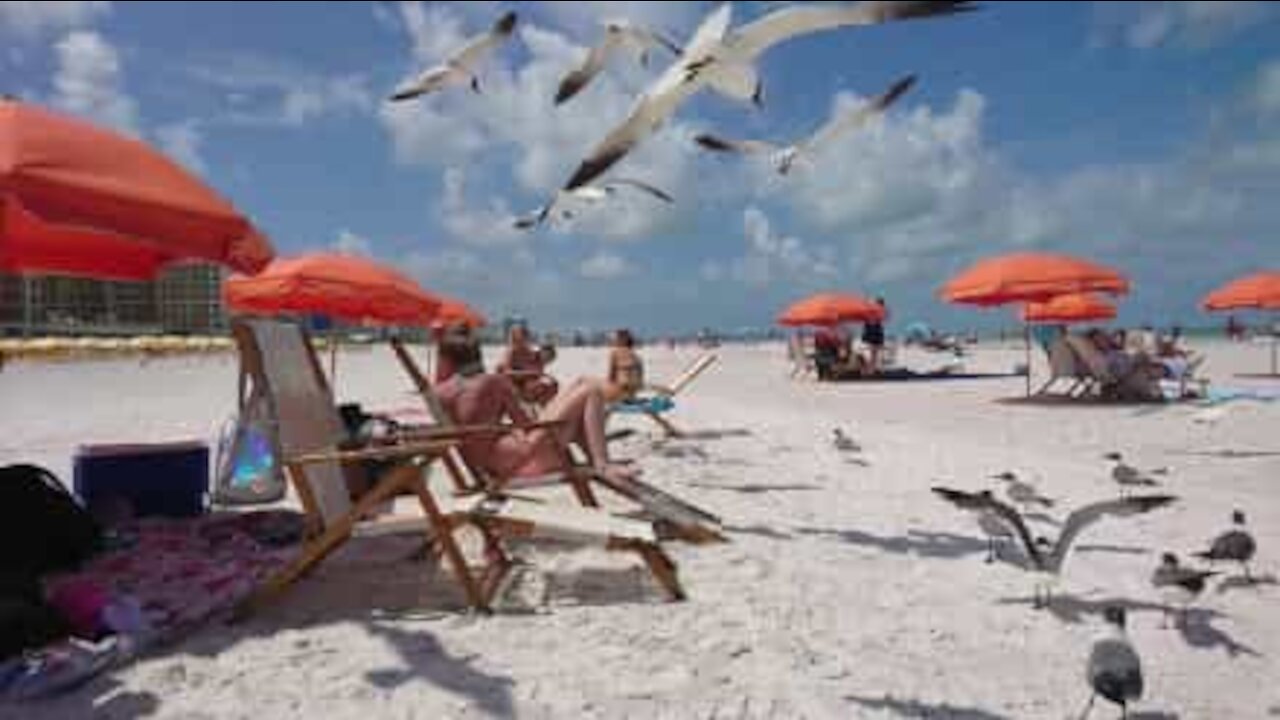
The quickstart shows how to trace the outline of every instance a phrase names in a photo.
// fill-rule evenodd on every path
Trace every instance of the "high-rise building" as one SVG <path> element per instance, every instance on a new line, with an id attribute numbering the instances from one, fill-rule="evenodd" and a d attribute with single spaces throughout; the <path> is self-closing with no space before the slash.
<path id="1" fill-rule="evenodd" d="M 220 290 L 222 271 L 220 267 L 206 264 L 185 264 L 168 268 L 156 281 L 140 282 L 103 281 L 83 278 L 51 276 L 21 276 L 0 274 L 0 334 L 148 333 L 157 332 L 208 334 L 218 333 L 226 329 L 226 318 L 221 305 Z"/>

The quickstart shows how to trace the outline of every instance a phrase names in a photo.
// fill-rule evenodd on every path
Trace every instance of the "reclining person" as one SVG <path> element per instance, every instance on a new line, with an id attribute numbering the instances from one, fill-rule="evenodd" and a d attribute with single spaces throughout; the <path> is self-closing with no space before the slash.
<path id="1" fill-rule="evenodd" d="M 581 378 L 557 394 L 542 410 L 537 418 L 531 417 L 521 404 L 517 389 L 511 379 L 502 374 L 484 372 L 478 343 L 470 335 L 447 334 L 438 347 L 441 358 L 455 369 L 454 375 L 437 387 L 437 394 L 445 410 L 458 425 L 496 425 L 511 422 L 515 428 L 508 432 L 472 436 L 462 441 L 461 452 L 469 463 L 502 479 L 535 477 L 568 470 L 565 443 L 576 442 L 585 450 L 595 472 L 607 478 L 621 480 L 634 478 L 639 472 L 635 467 L 611 461 L 608 455 L 605 429 L 606 403 L 604 382 Z M 535 421 L 563 421 L 558 425 L 548 428 L 523 429 Z"/>

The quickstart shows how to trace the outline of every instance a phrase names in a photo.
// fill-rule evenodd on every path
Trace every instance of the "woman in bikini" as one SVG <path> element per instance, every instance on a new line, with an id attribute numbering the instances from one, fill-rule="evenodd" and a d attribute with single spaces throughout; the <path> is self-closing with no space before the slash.
<path id="1" fill-rule="evenodd" d="M 511 432 L 470 436 L 464 440 L 461 449 L 468 462 L 500 478 L 535 477 L 566 470 L 565 443 L 576 442 L 585 450 L 595 472 L 612 479 L 628 479 L 637 476 L 638 470 L 632 466 L 611 461 L 608 455 L 605 430 L 605 382 L 580 378 L 549 402 L 535 419 L 523 408 L 515 384 L 506 375 L 483 372 L 478 345 L 473 339 L 459 335 L 446 337 L 440 344 L 439 354 L 457 369 L 453 376 L 438 387 L 437 393 L 446 412 L 460 425 L 492 425 L 510 422 L 514 426 Z M 536 421 L 560 421 L 551 428 L 524 429 Z"/>

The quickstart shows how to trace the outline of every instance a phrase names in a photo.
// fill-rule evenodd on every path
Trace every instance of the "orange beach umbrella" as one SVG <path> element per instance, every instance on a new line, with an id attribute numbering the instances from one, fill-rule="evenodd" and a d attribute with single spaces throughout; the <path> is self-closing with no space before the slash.
<path id="1" fill-rule="evenodd" d="M 823 293 L 808 297 L 789 306 L 777 319 L 778 323 L 787 326 L 802 326 L 806 325 L 829 326 L 847 322 L 862 322 L 881 321 L 884 317 L 884 308 L 875 302 L 854 294 L 838 293 Z"/>
<path id="2" fill-rule="evenodd" d="M 268 240 L 226 200 L 159 152 L 141 142 L 91 124 L 18 101 L 0 99 L 0 271 L 41 272 L 121 279 L 149 279 L 166 263 L 188 258 L 221 263 L 241 272 L 257 272 L 274 256 Z"/>
<path id="3" fill-rule="evenodd" d="M 1128 280 L 1118 271 L 1099 264 L 1065 255 L 1046 253 L 1015 253 L 978 262 L 947 283 L 941 290 L 942 298 L 949 302 L 987 306 L 992 306 L 1018 302 L 1043 302 L 1060 295 L 1088 292 L 1102 292 L 1112 294 L 1126 294 L 1129 288 Z"/>
<path id="4" fill-rule="evenodd" d="M 1030 323 L 1068 323 L 1110 320 L 1116 316 L 1116 310 L 1114 306 L 1093 294 L 1081 293 L 1077 294 L 1058 296 L 1046 302 L 1028 304 L 1023 311 L 1023 320 Z"/>
<path id="5" fill-rule="evenodd" d="M 1264 271 L 1237 279 L 1210 293 L 1202 302 L 1203 309 L 1211 311 L 1222 311 L 1238 309 L 1257 309 L 1280 310 L 1280 271 Z"/>
<path id="6" fill-rule="evenodd" d="M 1255 309 L 1280 311 L 1280 271 L 1263 271 L 1233 281 L 1209 294 L 1202 302 L 1202 307 L 1209 311 L 1223 311 L 1239 309 Z M 1277 346 L 1280 341 L 1273 333 L 1271 349 L 1271 375 L 1276 376 L 1278 372 Z"/>
<path id="7" fill-rule="evenodd" d="M 372 321 L 384 324 L 428 326 L 441 306 L 441 299 L 428 293 L 410 278 L 393 269 L 361 257 L 331 253 L 315 253 L 272 262 L 262 273 L 252 276 L 234 276 L 224 281 L 222 290 L 226 304 L 235 311 L 265 314 L 292 313 L 320 314 L 352 321 Z"/>

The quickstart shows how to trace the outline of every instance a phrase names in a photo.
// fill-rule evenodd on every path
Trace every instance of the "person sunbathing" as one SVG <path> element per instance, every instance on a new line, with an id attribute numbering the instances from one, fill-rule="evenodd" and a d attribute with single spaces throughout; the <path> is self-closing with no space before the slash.
<path id="1" fill-rule="evenodd" d="M 508 346 L 504 356 L 497 366 L 497 371 L 511 377 L 522 400 L 540 406 L 546 405 L 559 391 L 558 381 L 545 373 L 545 367 L 554 356 L 554 351 L 549 348 L 535 348 L 530 341 L 528 329 L 522 323 L 511 326 L 508 336 Z"/>
<path id="2" fill-rule="evenodd" d="M 460 425 L 494 425 L 510 422 L 514 427 L 510 432 L 471 436 L 462 441 L 461 451 L 467 461 L 499 478 L 529 478 L 564 471 L 569 467 L 564 449 L 566 443 L 577 442 L 586 452 L 595 472 L 609 479 L 620 480 L 633 479 L 639 471 L 632 466 L 611 461 L 608 454 L 605 429 L 605 385 L 600 380 L 580 379 L 556 395 L 542 410 L 537 418 L 530 416 L 521 403 L 515 384 L 504 374 L 484 372 L 478 343 L 472 337 L 460 335 L 446 335 L 439 347 L 440 359 L 455 368 L 455 374 L 437 387 L 437 394 L 446 412 Z M 535 421 L 561 421 L 551 428 L 527 428 Z"/>
<path id="3" fill-rule="evenodd" d="M 643 361 L 635 349 L 635 338 L 629 330 L 621 329 L 615 332 L 611 346 L 607 379 L 604 387 L 605 398 L 608 403 L 616 403 L 637 399 L 641 392 L 648 390 L 658 395 L 669 397 L 674 394 L 669 388 L 645 383 Z"/>

